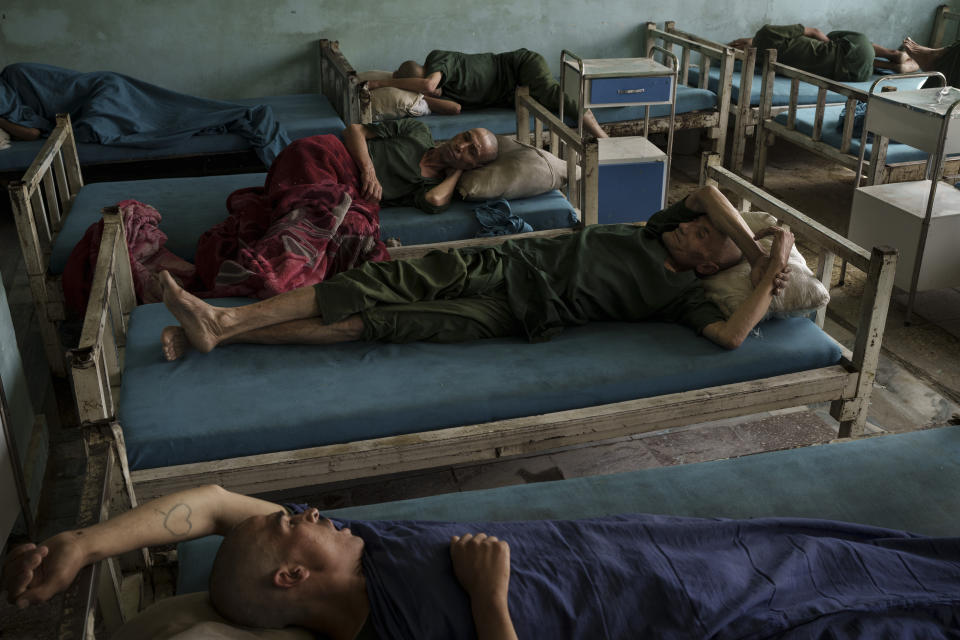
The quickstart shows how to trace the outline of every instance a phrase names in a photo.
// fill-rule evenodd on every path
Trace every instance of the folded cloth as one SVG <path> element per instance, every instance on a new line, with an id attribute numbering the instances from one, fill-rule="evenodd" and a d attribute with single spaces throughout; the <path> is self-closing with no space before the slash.
<path id="1" fill-rule="evenodd" d="M 509 202 L 505 199 L 501 198 L 494 200 L 490 200 L 478 206 L 474 210 L 476 217 L 482 228 L 475 237 L 487 237 L 533 231 L 532 227 L 520 217 L 512 214 Z"/>
<path id="2" fill-rule="evenodd" d="M 205 134 L 236 133 L 246 138 L 267 167 L 290 141 L 283 127 L 277 122 L 271 108 L 265 105 L 250 107 L 227 102 L 200 98 L 168 90 L 125 75 L 111 72 L 80 72 L 44 64 L 19 63 L 6 66 L 0 73 L 0 117 L 20 125 L 50 132 L 55 125 L 56 113 L 70 113 L 77 141 L 131 147 L 154 148 L 176 145 L 191 136 Z"/>
<path id="3" fill-rule="evenodd" d="M 763 518 L 751 520 L 706 519 L 637 514 L 572 521 L 457 523 L 405 521 L 334 521 L 364 539 L 363 569 L 373 625 L 378 637 L 409 640 L 425 638 L 465 639 L 476 638 L 468 595 L 455 580 L 449 549 L 451 535 L 484 532 L 510 543 L 509 609 L 520 638 L 618 639 L 637 638 L 687 639 L 805 638 L 953 638 L 960 622 L 960 538 L 927 538 L 889 529 L 822 520 Z"/>
<path id="4" fill-rule="evenodd" d="M 390 259 L 385 246 L 379 237 L 379 204 L 359 198 L 359 176 L 355 162 L 336 135 L 323 135 L 299 139 L 287 147 L 270 169 L 264 186 L 236 190 L 227 199 L 228 218 L 205 232 L 198 242 L 194 266 L 164 248 L 167 237 L 159 228 L 161 214 L 154 208 L 132 200 L 120 202 L 138 301 L 157 302 L 161 295 L 153 274 L 168 269 L 186 289 L 201 297 L 243 296 L 265 298 L 300 287 L 311 285 L 362 263 Z M 101 222 L 93 224 L 72 252 L 63 276 L 64 292 L 70 307 L 82 313 L 90 291 L 103 226 Z"/>
<path id="5" fill-rule="evenodd" d="M 0 130 L 0 150 L 6 149 L 11 147 L 11 138 L 9 134 L 4 130 Z"/>
<path id="6" fill-rule="evenodd" d="M 854 116 L 853 132 L 852 134 L 854 138 L 861 138 L 867 109 L 866 101 L 857 101 Z M 837 131 L 842 132 L 844 128 L 845 120 L 847 116 L 847 110 L 844 106 L 839 116 L 837 126 Z M 872 138 L 872 133 L 868 137 L 868 143 Z"/>

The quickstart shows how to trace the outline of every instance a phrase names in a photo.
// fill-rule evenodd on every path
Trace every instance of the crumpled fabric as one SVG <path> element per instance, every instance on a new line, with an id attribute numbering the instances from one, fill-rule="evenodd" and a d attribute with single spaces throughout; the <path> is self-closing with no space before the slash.
<path id="1" fill-rule="evenodd" d="M 488 237 L 513 234 L 533 231 L 533 227 L 522 218 L 513 214 L 509 202 L 505 199 L 501 198 L 494 200 L 490 200 L 478 206 L 474 210 L 476 217 L 482 228 L 475 237 Z"/>

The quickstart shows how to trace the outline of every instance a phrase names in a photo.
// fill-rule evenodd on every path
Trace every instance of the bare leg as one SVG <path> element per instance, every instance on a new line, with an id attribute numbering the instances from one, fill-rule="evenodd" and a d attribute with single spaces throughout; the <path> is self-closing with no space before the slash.
<path id="1" fill-rule="evenodd" d="M 187 342 L 194 348 L 204 353 L 209 352 L 219 344 L 241 334 L 277 324 L 319 316 L 319 309 L 316 303 L 314 288 L 308 287 L 293 290 L 254 304 L 233 308 L 222 308 L 211 306 L 181 288 L 166 270 L 159 274 L 164 303 L 177 319 L 183 329 Z"/>
<path id="2" fill-rule="evenodd" d="M 313 345 L 330 344 L 360 340 L 363 332 L 363 320 L 356 314 L 340 322 L 327 325 L 323 324 L 316 319 L 307 319 L 290 321 L 256 329 L 221 340 L 219 344 L 247 343 L 252 344 L 309 344 Z M 170 361 L 178 359 L 184 355 L 191 346 L 183 328 L 178 326 L 168 326 L 162 332 L 162 347 L 165 358 Z"/>
<path id="3" fill-rule="evenodd" d="M 873 43 L 875 55 L 873 66 L 878 69 L 888 69 L 898 73 L 910 73 L 919 70 L 917 62 L 912 59 L 907 52 L 893 49 L 889 49 Z"/>
<path id="4" fill-rule="evenodd" d="M 933 68 L 940 58 L 945 53 L 946 48 L 933 49 L 919 45 L 908 36 L 903 42 L 903 46 L 905 50 L 913 60 L 915 60 L 921 70 L 928 71 L 933 70 Z"/>
<path id="5" fill-rule="evenodd" d="M 587 109 L 584 113 L 583 119 L 584 123 L 584 127 L 587 132 L 597 138 L 605 138 L 609 136 L 602 128 L 596 119 L 591 110 Z"/>

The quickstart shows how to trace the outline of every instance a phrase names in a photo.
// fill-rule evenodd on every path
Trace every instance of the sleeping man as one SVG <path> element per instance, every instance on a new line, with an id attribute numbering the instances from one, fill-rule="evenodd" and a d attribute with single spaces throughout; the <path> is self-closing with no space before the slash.
<path id="1" fill-rule="evenodd" d="M 918 69 L 917 64 L 906 52 L 887 48 L 871 43 L 868 37 L 861 33 L 850 31 L 835 31 L 825 34 L 820 29 L 799 24 L 777 26 L 779 25 L 763 25 L 752 38 L 739 38 L 728 45 L 739 49 L 752 46 L 759 50 L 776 49 L 778 62 L 840 82 L 861 82 L 870 79 L 874 68 L 892 70 L 898 73 L 909 73 Z"/>
<path id="2" fill-rule="evenodd" d="M 774 295 L 789 277 L 787 263 L 794 236 L 784 228 L 770 227 L 754 237 L 735 208 L 716 187 L 706 186 L 651 218 L 646 225 L 594 225 L 576 233 L 550 238 L 525 238 L 482 249 L 462 249 L 449 252 L 434 251 L 421 258 L 366 264 L 340 273 L 315 286 L 296 289 L 251 305 L 227 309 L 210 306 L 180 288 L 166 272 L 160 274 L 164 302 L 181 325 L 163 329 L 163 352 L 168 359 L 180 358 L 189 346 L 206 353 L 223 343 L 324 344 L 356 340 L 394 342 L 456 342 L 503 336 L 523 336 L 532 342 L 548 339 L 566 327 L 596 320 L 642 321 L 648 319 L 679 322 L 725 348 L 737 348 L 764 315 Z M 744 255 L 751 262 L 753 291 L 728 319 L 706 296 L 699 278 L 739 262 Z M 773 235 L 773 245 L 768 256 L 755 239 Z"/>
<path id="3" fill-rule="evenodd" d="M 367 88 L 392 87 L 418 92 L 432 99 L 443 97 L 441 101 L 427 102 L 436 113 L 451 114 L 459 111 L 449 108 L 450 100 L 465 109 L 478 109 L 488 107 L 514 107 L 515 87 L 524 86 L 529 87 L 531 96 L 549 109 L 558 110 L 561 102 L 560 85 L 554 78 L 545 59 L 538 53 L 523 49 L 508 52 L 467 54 L 460 52 L 436 50 L 430 52 L 423 65 L 411 60 L 404 62 L 394 73 L 392 79 L 370 81 Z M 587 109 L 584 114 L 584 126 L 588 134 L 598 138 L 607 136 L 591 112 Z M 565 116 L 572 117 L 579 112 L 577 102 L 568 96 L 563 96 Z"/>
<path id="4" fill-rule="evenodd" d="M 277 628 L 296 624 L 336 640 L 375 638 L 413 640 L 549 638 L 553 639 L 716 638 L 949 638 L 960 619 L 960 538 L 925 538 L 887 529 L 821 520 L 763 518 L 751 520 L 706 519 L 634 514 L 577 520 L 465 523 L 414 521 L 333 521 L 306 507 L 287 508 L 210 485 L 161 497 L 91 528 L 63 532 L 40 544 L 15 547 L 7 557 L 1 586 L 20 608 L 45 601 L 68 586 L 85 565 L 147 545 L 173 544 L 215 533 L 224 535 L 209 581 L 211 603 L 227 620 L 247 626 Z"/>
<path id="5" fill-rule="evenodd" d="M 465 170 L 473 169 L 496 159 L 498 152 L 497 137 L 487 129 L 475 128 L 461 133 L 439 145 L 435 144 L 428 126 L 415 120 L 403 119 L 363 125 L 349 125 L 344 132 L 344 144 L 360 170 L 360 195 L 368 200 L 379 201 L 387 205 L 412 205 L 428 213 L 438 213 L 446 209 L 452 200 L 457 182 Z"/>

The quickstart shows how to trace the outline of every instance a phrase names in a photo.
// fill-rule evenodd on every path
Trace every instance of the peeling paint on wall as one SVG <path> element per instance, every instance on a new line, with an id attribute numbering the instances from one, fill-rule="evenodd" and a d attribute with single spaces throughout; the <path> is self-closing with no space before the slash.
<path id="1" fill-rule="evenodd" d="M 913 0 L 910 11 L 904 11 L 902 0 L 856 0 L 839 4 L 833 0 L 765 0 L 753 4 L 737 0 L 676 0 L 667 6 L 647 0 L 524 0 L 491 0 L 482 3 L 471 0 L 283 0 L 265 3 L 259 0 L 152 0 L 136 3 L 113 0 L 88 0 L 82 4 L 62 0 L 5 0 L 0 23 L 0 58 L 4 62 L 32 60 L 84 70 L 113 69 L 180 91 L 216 98 L 228 98 L 315 91 L 317 38 L 339 39 L 343 51 L 358 70 L 393 67 L 398 60 L 423 58 L 433 48 L 473 51 L 502 51 L 525 47 L 542 52 L 557 71 L 561 49 L 565 48 L 585 57 L 627 57 L 641 54 L 641 26 L 647 21 L 674 20 L 681 29 L 724 42 L 753 33 L 766 22 L 786 24 L 814 18 L 822 30 L 848 29 L 866 32 L 873 41 L 889 46 L 898 45 L 906 34 L 926 42 L 935 9 L 943 0 Z"/>

